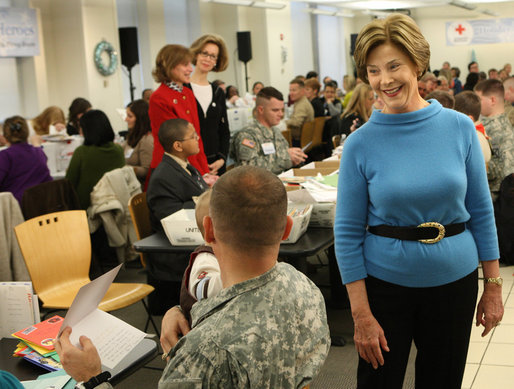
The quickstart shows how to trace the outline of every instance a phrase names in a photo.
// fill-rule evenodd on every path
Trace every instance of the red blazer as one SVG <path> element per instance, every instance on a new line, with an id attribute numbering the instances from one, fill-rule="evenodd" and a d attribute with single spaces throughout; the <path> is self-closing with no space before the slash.
<path id="1" fill-rule="evenodd" d="M 200 126 L 198 116 L 196 100 L 190 88 L 184 87 L 181 93 L 169 88 L 166 84 L 161 84 L 157 90 L 151 94 L 149 105 L 149 114 L 154 142 L 154 146 L 152 160 L 150 167 L 154 169 L 158 166 L 161 161 L 164 151 L 158 139 L 158 132 L 161 125 L 164 121 L 175 118 L 182 118 L 192 123 L 199 137 L 199 144 L 200 152 L 188 158 L 189 161 L 202 175 L 209 172 L 207 160 L 204 151 L 203 143 L 200 133 Z"/>

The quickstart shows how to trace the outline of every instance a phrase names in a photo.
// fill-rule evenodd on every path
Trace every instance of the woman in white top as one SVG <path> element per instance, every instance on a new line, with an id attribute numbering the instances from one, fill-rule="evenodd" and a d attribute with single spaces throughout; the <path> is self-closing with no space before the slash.
<path id="1" fill-rule="evenodd" d="M 200 36 L 190 47 L 194 57 L 192 62 L 195 67 L 189 87 L 193 90 L 197 103 L 201 135 L 204 145 L 204 149 L 211 173 L 220 175 L 224 172 L 229 149 L 230 135 L 228 123 L 225 99 L 225 94 L 222 88 L 214 85 L 208 81 L 208 72 L 222 72 L 228 67 L 228 54 L 224 40 L 220 36 L 212 34 Z"/>

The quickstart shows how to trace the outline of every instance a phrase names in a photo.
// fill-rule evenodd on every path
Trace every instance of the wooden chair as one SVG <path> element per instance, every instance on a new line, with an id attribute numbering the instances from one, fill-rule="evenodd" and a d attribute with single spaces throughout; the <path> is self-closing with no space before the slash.
<path id="1" fill-rule="evenodd" d="M 300 142 L 300 146 L 302 149 L 308 146 L 304 151 L 305 152 L 309 151 L 312 147 L 312 143 L 311 145 L 308 144 L 312 142 L 314 133 L 314 125 L 315 121 L 313 120 L 311 121 L 307 122 L 306 121 L 302 127 Z"/>
<path id="2" fill-rule="evenodd" d="M 281 132 L 283 136 L 288 142 L 290 147 L 292 146 L 292 142 L 291 131 L 289 129 L 285 129 L 287 130 L 281 131 Z"/>
<path id="3" fill-rule="evenodd" d="M 15 227 L 15 231 L 34 289 L 42 303 L 44 308 L 57 309 L 69 309 L 79 289 L 84 285 L 90 282 L 89 273 L 91 258 L 91 247 L 89 230 L 86 212 L 82 210 L 75 210 L 52 213 L 36 217 L 22 223 Z M 140 283 L 113 283 L 100 303 L 98 308 L 104 311 L 111 311 L 126 307 L 138 301 L 142 302 L 156 331 L 157 327 L 151 318 L 144 298 L 154 290 L 152 286 Z"/>
<path id="4" fill-rule="evenodd" d="M 316 117 L 314 120 L 314 124 L 312 142 L 310 149 L 322 145 L 323 141 L 322 142 L 323 133 L 326 121 L 326 120 L 330 118 L 330 116 L 326 117 Z"/>
<path id="5" fill-rule="evenodd" d="M 138 241 L 149 236 L 153 233 L 150 220 L 150 215 L 146 199 L 146 192 L 142 192 L 134 195 L 129 200 L 128 206 Z M 143 267 L 147 266 L 146 265 L 146 257 L 144 253 L 140 253 L 140 257 Z"/>

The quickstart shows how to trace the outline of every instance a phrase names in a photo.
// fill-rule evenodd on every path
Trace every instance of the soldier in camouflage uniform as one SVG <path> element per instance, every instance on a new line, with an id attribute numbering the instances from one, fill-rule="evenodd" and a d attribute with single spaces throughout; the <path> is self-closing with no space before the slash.
<path id="1" fill-rule="evenodd" d="M 317 287 L 304 275 L 286 263 L 277 263 L 280 241 L 287 236 L 292 226 L 292 219 L 287 216 L 287 196 L 282 183 L 267 170 L 247 166 L 234 169 L 223 175 L 213 187 L 210 204 L 210 216 L 204 217 L 205 240 L 211 244 L 219 262 L 224 289 L 214 297 L 201 300 L 192 307 L 192 330 L 181 338 L 172 350 L 163 340 L 167 335 L 167 314 L 164 319 L 161 341 L 170 358 L 159 384 L 159 389 L 188 388 L 304 388 L 318 374 L 328 353 L 330 340 L 323 297 Z M 95 365 L 94 348 L 91 344 L 85 344 L 84 350 L 79 350 L 69 343 L 69 331 L 65 330 L 57 346 L 65 370 L 74 378 L 90 377 L 99 370 L 100 360 Z M 109 388 L 110 384 L 103 384 L 97 388 Z M 179 312 L 176 307 L 169 311 Z"/>
<path id="2" fill-rule="evenodd" d="M 505 113 L 509 119 L 513 127 L 514 125 L 514 77 L 511 76 L 504 81 L 503 84 L 505 92 L 504 96 L 505 100 Z"/>
<path id="3" fill-rule="evenodd" d="M 279 124 L 283 116 L 283 96 L 279 91 L 272 87 L 265 87 L 259 92 L 256 99 L 255 120 L 248 126 L 244 129 L 236 133 L 232 139 L 230 156 L 236 161 L 235 166 L 246 165 L 257 166 L 269 170 L 275 174 L 279 174 L 284 171 L 304 161 L 307 156 L 298 148 L 290 148 L 288 142 L 282 135 L 279 129 L 275 126 Z"/>
<path id="4" fill-rule="evenodd" d="M 491 79 L 480 82 L 475 88 L 475 91 L 481 99 L 481 120 L 490 139 L 492 151 L 491 159 L 488 165 L 488 177 L 489 185 L 493 200 L 496 200 L 501 183 L 505 177 L 514 172 L 514 131 L 512 126 L 504 111 L 504 88 L 500 80 Z"/>

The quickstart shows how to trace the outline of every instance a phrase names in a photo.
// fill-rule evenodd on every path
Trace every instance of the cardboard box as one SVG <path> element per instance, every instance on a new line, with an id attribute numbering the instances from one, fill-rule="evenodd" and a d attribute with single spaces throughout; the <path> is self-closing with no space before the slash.
<path id="1" fill-rule="evenodd" d="M 296 243 L 301 236 L 305 233 L 308 228 L 313 206 L 310 204 L 306 204 L 290 203 L 288 206 L 288 215 L 292 216 L 293 221 L 293 225 L 290 233 L 288 238 L 281 243 L 285 244 L 292 244 Z"/>
<path id="2" fill-rule="evenodd" d="M 332 228 L 334 225 L 335 216 L 336 204 L 335 202 L 318 202 L 313 205 L 313 208 L 309 226 L 313 227 L 317 227 Z"/>
<path id="3" fill-rule="evenodd" d="M 161 218 L 161 223 L 168 238 L 172 245 L 177 246 L 196 246 L 204 243 L 204 241 L 200 231 L 197 226 L 195 216 L 195 209 L 183 209 L 175 213 L 162 219 Z"/>
<path id="4" fill-rule="evenodd" d="M 318 161 L 314 162 L 315 169 L 316 168 L 331 168 L 336 167 L 334 168 L 339 169 L 340 163 L 340 161 L 338 160 L 332 160 L 328 161 Z"/>
<path id="5" fill-rule="evenodd" d="M 322 175 L 327 175 L 333 172 L 338 169 L 338 165 L 334 167 L 326 167 L 310 169 L 299 169 L 297 168 L 293 169 L 294 175 L 295 176 L 310 176 L 314 177 L 318 175 L 319 172 Z"/>

